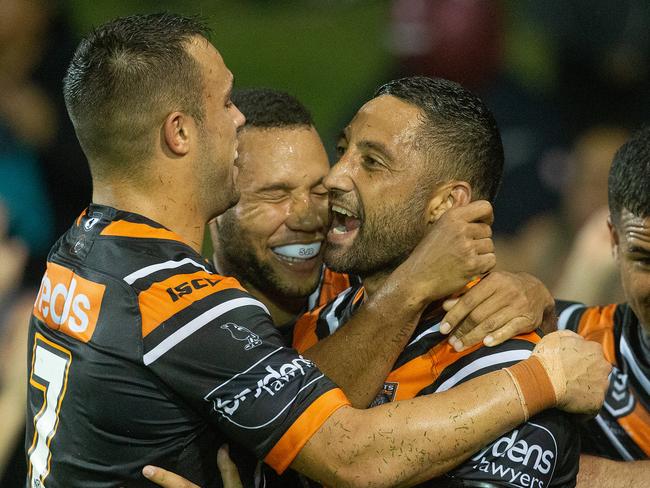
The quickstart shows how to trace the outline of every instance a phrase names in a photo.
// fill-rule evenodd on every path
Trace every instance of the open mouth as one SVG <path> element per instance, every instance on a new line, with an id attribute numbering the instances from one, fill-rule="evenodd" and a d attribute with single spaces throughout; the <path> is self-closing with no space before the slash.
<path id="1" fill-rule="evenodd" d="M 317 257 L 321 249 L 322 241 L 307 243 L 295 243 L 271 248 L 274 254 L 281 259 L 290 263 L 302 263 L 313 259 Z"/>
<path id="2" fill-rule="evenodd" d="M 331 207 L 332 218 L 330 228 L 331 233 L 340 235 L 357 230 L 361 224 L 361 219 L 356 214 L 349 210 L 338 205 L 333 204 Z"/>

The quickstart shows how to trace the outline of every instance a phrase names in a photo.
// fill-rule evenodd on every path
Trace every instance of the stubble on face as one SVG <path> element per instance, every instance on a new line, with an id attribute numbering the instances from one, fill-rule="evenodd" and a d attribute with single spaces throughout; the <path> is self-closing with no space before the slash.
<path id="1" fill-rule="evenodd" d="M 326 242 L 324 257 L 326 265 L 334 271 L 356 275 L 364 279 L 376 274 L 389 273 L 405 261 L 426 233 L 424 214 L 428 202 L 429 190 L 424 184 L 414 189 L 413 193 L 400 200 L 390 203 L 378 202 L 371 206 L 355 200 L 351 194 L 342 195 L 332 194 L 332 200 L 352 209 L 362 207 L 360 214 L 364 216 L 359 232 L 352 244 L 348 247 Z"/>
<path id="2" fill-rule="evenodd" d="M 230 209 L 223 214 L 217 223 L 217 233 L 220 249 L 228 265 L 228 273 L 234 276 L 243 283 L 251 286 L 263 293 L 278 299 L 293 299 L 306 298 L 317 288 L 320 278 L 320 274 L 315 275 L 313 280 L 299 282 L 289 279 L 284 279 L 280 274 L 276 272 L 273 266 L 258 257 L 255 250 L 250 241 L 245 238 L 246 232 L 240 227 L 234 211 Z"/>

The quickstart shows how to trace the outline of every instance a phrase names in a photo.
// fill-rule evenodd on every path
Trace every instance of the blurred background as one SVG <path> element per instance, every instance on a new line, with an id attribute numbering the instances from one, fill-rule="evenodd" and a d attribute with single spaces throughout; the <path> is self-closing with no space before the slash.
<path id="1" fill-rule="evenodd" d="M 332 155 L 336 135 L 380 83 L 414 73 L 456 80 L 480 95 L 493 112 L 500 127 L 506 154 L 506 173 L 496 205 L 495 230 L 499 268 L 529 271 L 540 277 L 557 296 L 591 302 L 613 302 L 622 298 L 610 253 L 606 225 L 606 181 L 611 157 L 632 130 L 649 121 L 650 95 L 650 3 L 646 0 L 277 0 L 196 0 L 182 3 L 165 0 L 0 0 L 0 413 L 4 426 L 0 435 L 0 487 L 24 486 L 23 426 L 26 325 L 49 247 L 91 200 L 90 177 L 63 104 L 60 82 L 79 38 L 96 25 L 119 15 L 166 10 L 204 16 L 213 28 L 212 40 L 236 77 L 236 87 L 270 87 L 285 90 L 300 98 L 313 112 L 319 131 Z"/>

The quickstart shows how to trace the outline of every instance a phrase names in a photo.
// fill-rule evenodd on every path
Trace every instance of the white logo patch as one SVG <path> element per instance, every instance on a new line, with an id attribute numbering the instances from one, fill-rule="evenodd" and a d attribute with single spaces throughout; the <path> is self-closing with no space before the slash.
<path id="1" fill-rule="evenodd" d="M 471 468 L 469 462 L 459 468 L 459 472 L 473 472 L 471 476 L 481 479 L 498 480 L 512 486 L 531 488 L 544 488 L 548 486 L 552 478 L 557 460 L 557 444 L 554 437 L 550 431 L 544 427 L 529 422 L 505 435 L 500 438 L 471 458 Z"/>

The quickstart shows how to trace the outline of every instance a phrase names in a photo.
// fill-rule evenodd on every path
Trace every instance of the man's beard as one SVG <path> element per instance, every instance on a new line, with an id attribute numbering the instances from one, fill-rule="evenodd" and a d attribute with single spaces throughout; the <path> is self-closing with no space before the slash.
<path id="1" fill-rule="evenodd" d="M 364 220 L 352 245 L 347 250 L 343 247 L 327 242 L 325 247 L 324 258 L 325 264 L 334 271 L 356 275 L 363 279 L 381 273 L 390 273 L 406 260 L 425 234 L 424 211 L 428 200 L 417 190 L 412 197 L 392 206 L 381 206 L 376 214 L 372 215 L 365 214 Z"/>
<path id="2" fill-rule="evenodd" d="M 241 237 L 243 235 L 231 211 L 227 211 L 222 217 L 218 225 L 218 237 L 220 248 L 228 264 L 228 272 L 244 284 L 249 284 L 264 294 L 281 300 L 285 298 L 291 299 L 306 298 L 319 286 L 320 272 L 316 276 L 313 283 L 305 282 L 295 283 L 277 274 L 272 265 L 259 260 L 249 242 Z"/>

